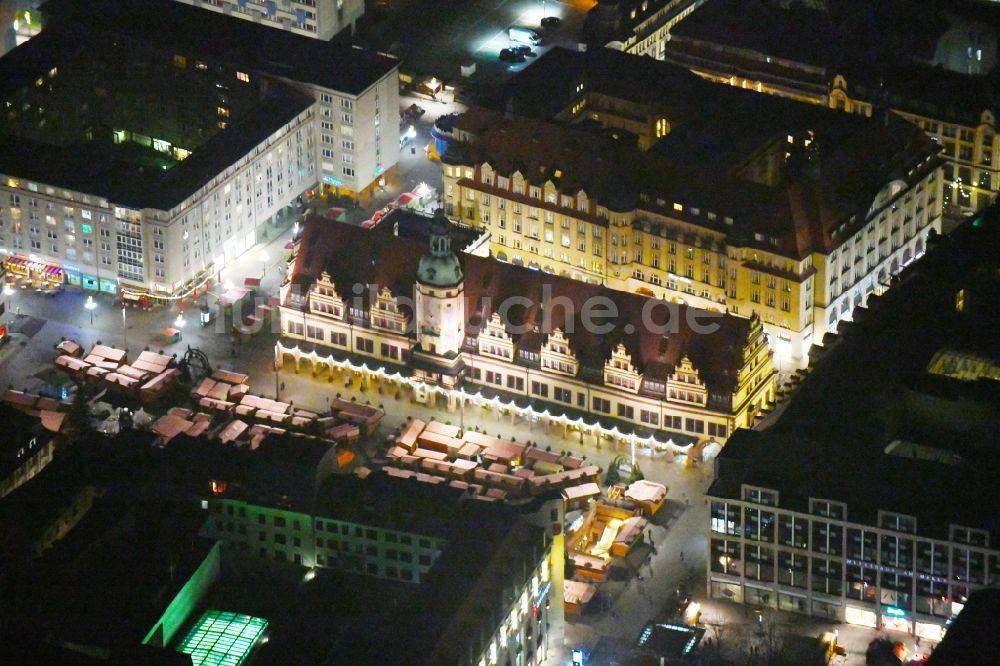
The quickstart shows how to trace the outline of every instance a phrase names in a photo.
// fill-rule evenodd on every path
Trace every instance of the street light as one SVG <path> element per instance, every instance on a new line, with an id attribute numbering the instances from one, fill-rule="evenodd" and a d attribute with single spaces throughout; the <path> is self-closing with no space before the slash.
<path id="1" fill-rule="evenodd" d="M 183 315 L 183 312 L 179 312 L 176 318 L 174 323 L 177 328 L 181 329 L 186 325 L 186 321 Z"/>
<path id="2" fill-rule="evenodd" d="M 3 288 L 3 292 L 4 296 L 12 296 L 15 292 L 13 288 L 11 287 L 10 283 L 5 283 Z M 3 309 L 4 313 L 7 310 L 6 305 L 6 298 L 2 305 L 4 306 Z M 17 313 L 19 316 L 19 308 Z"/>
<path id="3" fill-rule="evenodd" d="M 94 323 L 94 309 L 98 306 L 94 300 L 92 295 L 89 295 L 87 300 L 85 304 L 85 308 L 90 311 L 90 323 L 92 327 Z"/>
<path id="4" fill-rule="evenodd" d="M 262 252 L 259 257 L 262 264 L 262 277 L 266 274 L 267 262 L 269 258 L 266 252 Z"/>

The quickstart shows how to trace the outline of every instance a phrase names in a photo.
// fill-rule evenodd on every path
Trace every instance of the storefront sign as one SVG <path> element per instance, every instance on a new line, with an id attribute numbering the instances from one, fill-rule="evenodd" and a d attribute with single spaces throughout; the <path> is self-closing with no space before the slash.
<path id="1" fill-rule="evenodd" d="M 845 606 L 845 623 L 873 628 L 877 628 L 877 617 L 875 612 L 868 610 L 851 606 Z"/>

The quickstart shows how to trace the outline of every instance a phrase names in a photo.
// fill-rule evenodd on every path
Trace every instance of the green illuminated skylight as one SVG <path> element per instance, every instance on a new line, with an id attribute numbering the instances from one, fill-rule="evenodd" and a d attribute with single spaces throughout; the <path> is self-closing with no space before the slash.
<path id="1" fill-rule="evenodd" d="M 229 666 L 239 666 L 245 662 L 256 642 L 266 630 L 268 623 L 266 619 L 236 613 L 210 610 L 205 613 L 180 644 L 177 651 L 191 656 L 194 666 L 210 665 Z"/>

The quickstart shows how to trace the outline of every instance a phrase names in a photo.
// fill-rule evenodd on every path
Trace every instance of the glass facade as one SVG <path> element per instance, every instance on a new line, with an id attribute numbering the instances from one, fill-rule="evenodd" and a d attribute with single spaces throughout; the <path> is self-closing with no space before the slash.
<path id="1" fill-rule="evenodd" d="M 225 664 L 237 666 L 245 663 L 258 639 L 262 636 L 268 625 L 266 619 L 236 613 L 208 610 L 177 647 L 177 651 L 190 656 L 194 666 Z"/>
<path id="2" fill-rule="evenodd" d="M 875 526 L 848 522 L 848 507 L 839 502 L 811 499 L 808 513 L 780 508 L 777 492 L 744 486 L 741 500 L 714 498 L 710 502 L 709 586 L 712 596 L 755 605 L 775 607 L 845 622 L 848 609 L 856 623 L 931 637 L 961 608 L 969 594 L 979 588 L 1000 585 L 1000 552 L 990 548 L 989 535 L 981 530 L 952 526 L 949 541 L 918 535 L 916 517 L 880 511 Z"/>

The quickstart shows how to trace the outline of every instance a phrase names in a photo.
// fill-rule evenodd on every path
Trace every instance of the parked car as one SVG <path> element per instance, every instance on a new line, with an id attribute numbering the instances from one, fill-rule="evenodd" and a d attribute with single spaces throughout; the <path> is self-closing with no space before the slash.
<path id="1" fill-rule="evenodd" d="M 409 106 L 406 111 L 409 114 L 415 118 L 420 118 L 426 111 L 426 110 L 414 103 Z"/>
<path id="2" fill-rule="evenodd" d="M 537 54 L 533 52 L 530 46 L 521 45 L 519 46 L 515 46 L 509 47 L 515 52 L 526 57 L 536 57 Z"/>
<path id="3" fill-rule="evenodd" d="M 552 29 L 558 27 L 561 23 L 561 18 L 554 16 L 547 16 L 542 18 L 540 23 L 542 27 L 548 29 Z"/>
<path id="4" fill-rule="evenodd" d="M 504 62 L 513 63 L 520 63 L 526 60 L 525 56 L 514 49 L 510 48 L 503 48 L 499 54 L 499 59 Z"/>
<path id="5" fill-rule="evenodd" d="M 511 42 L 530 45 L 537 45 L 541 43 L 542 39 L 538 32 L 533 29 L 519 26 L 513 26 L 508 29 L 508 36 Z"/>

